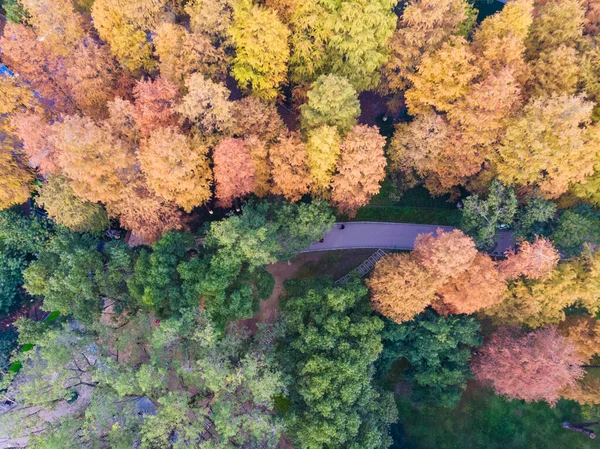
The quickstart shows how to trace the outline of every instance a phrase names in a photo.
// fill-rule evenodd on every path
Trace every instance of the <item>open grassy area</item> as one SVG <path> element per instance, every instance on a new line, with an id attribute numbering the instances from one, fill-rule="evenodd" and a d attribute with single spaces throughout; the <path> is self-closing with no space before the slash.
<path id="1" fill-rule="evenodd" d="M 359 210 L 356 216 L 352 221 L 368 221 L 397 222 L 423 224 L 432 224 L 454 226 L 459 224 L 461 215 L 454 202 L 448 202 L 448 196 L 438 197 L 433 198 L 423 186 L 416 187 L 405 192 L 400 196 L 396 191 L 391 180 L 387 179 L 383 182 L 380 193 L 375 196 L 369 204 Z M 339 217 L 341 221 L 346 217 Z"/>
<path id="2" fill-rule="evenodd" d="M 294 277 L 297 279 L 307 279 L 322 276 L 331 276 L 336 280 L 344 276 L 357 267 L 377 251 L 375 249 L 353 249 L 347 250 L 325 251 L 321 253 L 312 253 L 300 254 L 294 261 L 294 263 L 306 261 L 297 272 Z M 316 254 L 321 256 L 315 259 Z"/>
<path id="3" fill-rule="evenodd" d="M 600 447 L 600 443 L 584 435 L 564 429 L 560 425 L 565 421 L 577 423 L 599 420 L 598 416 L 583 416 L 581 406 L 574 402 L 561 400 L 554 409 L 544 403 L 535 403 L 527 404 L 522 401 L 507 401 L 488 390 L 477 388 L 470 385 L 458 406 L 453 410 L 428 406 L 414 407 L 406 398 L 400 397 L 397 401 L 400 422 L 403 428 L 395 428 L 396 447 L 406 449 L 557 449 L 590 449 Z"/>

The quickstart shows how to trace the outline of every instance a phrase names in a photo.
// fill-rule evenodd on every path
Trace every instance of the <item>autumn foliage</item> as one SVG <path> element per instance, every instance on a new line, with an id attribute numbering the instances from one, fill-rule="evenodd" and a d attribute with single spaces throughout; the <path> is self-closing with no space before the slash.
<path id="1" fill-rule="evenodd" d="M 472 368 L 477 379 L 482 382 L 490 383 L 497 393 L 512 399 L 521 399 L 527 402 L 538 401 L 545 401 L 552 405 L 556 404 L 563 389 L 575 386 L 578 379 L 583 378 L 583 370 L 581 366 L 584 362 L 578 354 L 573 343 L 567 338 L 562 336 L 554 326 L 530 332 L 526 332 L 501 326 L 484 344 L 479 350 L 472 363 Z"/>

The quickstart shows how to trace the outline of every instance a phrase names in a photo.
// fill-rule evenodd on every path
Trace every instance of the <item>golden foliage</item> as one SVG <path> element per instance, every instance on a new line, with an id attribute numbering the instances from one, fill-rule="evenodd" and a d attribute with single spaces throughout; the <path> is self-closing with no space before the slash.
<path id="1" fill-rule="evenodd" d="M 600 322 L 593 317 L 588 315 L 568 316 L 564 322 L 560 323 L 559 329 L 562 334 L 574 342 L 576 349 L 581 359 L 589 362 L 595 355 L 600 353 Z"/>
<path id="2" fill-rule="evenodd" d="M 207 202 L 211 197 L 211 187 L 212 175 L 207 157 L 207 149 L 174 128 L 160 128 L 153 131 L 148 139 L 143 142 L 138 152 L 138 159 L 141 164 L 142 171 L 146 174 L 147 184 L 156 194 L 179 205 L 185 211 L 189 213 L 195 207 Z"/>
<path id="3" fill-rule="evenodd" d="M 472 264 L 477 254 L 477 252 L 474 241 L 460 230 L 454 230 L 447 232 L 441 229 L 437 229 L 436 234 L 431 233 L 418 235 L 415 241 L 412 256 L 415 260 L 429 270 L 435 273 L 440 279 L 445 280 L 452 277 L 456 277 L 461 273 L 467 270 Z"/>
<path id="4" fill-rule="evenodd" d="M 271 166 L 271 173 L 273 181 L 272 193 L 282 195 L 291 202 L 299 200 L 308 190 L 310 179 L 308 171 L 307 160 L 306 146 L 300 139 L 299 135 L 295 133 L 291 133 L 288 135 L 282 135 L 277 143 L 273 144 L 269 149 L 269 159 Z"/>
<path id="5" fill-rule="evenodd" d="M 371 276 L 365 281 L 371 292 L 372 305 L 375 310 L 398 323 L 411 320 L 417 314 L 423 311 L 433 301 L 436 284 L 435 275 L 411 258 L 409 254 L 396 253 L 387 255 L 377 262 Z"/>
<path id="6" fill-rule="evenodd" d="M 0 209 L 5 209 L 15 205 L 23 203 L 29 199 L 32 190 L 35 177 L 29 169 L 19 161 L 17 153 L 15 149 L 15 143 L 11 137 L 0 134 Z"/>
<path id="7" fill-rule="evenodd" d="M 306 148 L 307 154 L 307 161 L 312 182 L 311 191 L 316 195 L 322 198 L 328 199 L 331 195 L 330 191 L 331 187 L 332 179 L 340 153 L 340 148 L 342 141 L 337 129 L 333 126 L 324 125 L 308 132 Z"/>
<path id="8" fill-rule="evenodd" d="M 287 132 L 287 128 L 273 104 L 264 102 L 254 97 L 246 97 L 233 102 L 231 110 L 231 131 L 235 137 L 243 138 L 252 135 L 256 135 L 259 139 L 268 144 L 275 142 L 281 134 Z"/>
<path id="9" fill-rule="evenodd" d="M 333 178 L 332 200 L 340 212 L 353 217 L 359 208 L 367 204 L 373 196 L 379 192 L 381 183 L 385 177 L 386 160 L 383 150 L 386 140 L 379 132 L 377 128 L 364 125 L 358 125 L 350 130 L 341 146 L 340 157 L 337 166 L 338 173 Z"/>
<path id="10" fill-rule="evenodd" d="M 181 102 L 176 109 L 180 114 L 199 126 L 201 129 L 209 131 L 224 131 L 230 126 L 231 104 L 228 100 L 230 92 L 225 85 L 219 84 L 207 79 L 200 73 L 193 73 L 185 82 L 187 90 L 187 94 L 183 97 Z"/>

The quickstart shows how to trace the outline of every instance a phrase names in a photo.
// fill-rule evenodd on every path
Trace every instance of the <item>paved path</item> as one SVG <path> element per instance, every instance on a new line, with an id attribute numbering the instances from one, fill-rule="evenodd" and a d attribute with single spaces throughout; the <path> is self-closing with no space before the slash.
<path id="1" fill-rule="evenodd" d="M 412 250 L 414 246 L 414 241 L 419 234 L 435 232 L 439 228 L 449 231 L 455 228 L 447 226 L 377 222 L 346 222 L 342 223 L 336 223 L 330 232 L 326 234 L 323 243 L 315 242 L 303 252 L 323 251 L 343 249 L 366 248 L 373 248 L 407 250 Z M 514 239 L 511 232 L 499 231 L 498 244 L 491 254 L 502 254 L 509 248 L 514 245 Z M 345 229 L 340 229 L 341 224 L 345 224 Z"/>

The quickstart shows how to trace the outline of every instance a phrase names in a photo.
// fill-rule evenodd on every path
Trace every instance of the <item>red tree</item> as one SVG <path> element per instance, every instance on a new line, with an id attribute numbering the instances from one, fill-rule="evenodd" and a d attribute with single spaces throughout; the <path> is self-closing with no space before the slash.
<path id="1" fill-rule="evenodd" d="M 559 261 L 560 257 L 558 252 L 554 247 L 551 241 L 545 238 L 536 238 L 532 244 L 524 240 L 520 245 L 519 250 L 516 254 L 513 250 L 509 250 L 506 254 L 506 259 L 499 264 L 499 269 L 507 279 L 513 279 L 521 275 L 523 275 L 531 279 L 540 279 L 550 274 Z"/>
<path id="2" fill-rule="evenodd" d="M 255 188 L 256 183 L 255 168 L 250 147 L 241 139 L 227 138 L 217 145 L 213 152 L 214 170 L 214 178 L 216 186 L 215 196 L 222 207 L 230 207 L 234 199 L 245 196 L 252 192 Z"/>
<path id="3" fill-rule="evenodd" d="M 559 333 L 556 327 L 552 326 L 527 333 L 521 330 L 502 327 L 490 337 L 479 350 L 472 363 L 473 372 L 479 381 L 491 383 L 496 393 L 512 399 L 521 399 L 527 402 L 538 401 L 545 401 L 554 406 L 558 400 L 560 391 L 569 387 L 573 387 L 584 374 L 583 361 L 577 353 L 573 342 Z"/>
<path id="4" fill-rule="evenodd" d="M 139 126 L 143 133 L 148 134 L 153 130 L 162 127 L 167 127 L 176 124 L 174 107 L 178 94 L 178 86 L 162 78 L 158 78 L 154 81 L 150 80 L 139 81 L 134 89 L 135 105 L 136 116 Z"/>

